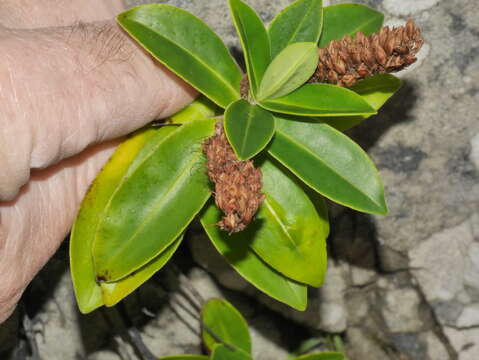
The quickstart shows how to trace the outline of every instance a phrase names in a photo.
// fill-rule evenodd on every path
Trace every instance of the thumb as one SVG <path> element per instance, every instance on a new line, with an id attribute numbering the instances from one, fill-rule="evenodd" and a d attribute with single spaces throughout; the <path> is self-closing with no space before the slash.
<path id="1" fill-rule="evenodd" d="M 113 21 L 59 28 L 51 28 L 40 30 L 1 30 L 0 46 L 3 50 L 0 56 L 0 102 L 4 116 L 0 116 L 0 169 L 0 201 L 13 199 L 22 185 L 28 181 L 31 168 L 44 168 L 80 152 L 90 145 L 127 134 L 153 120 L 174 113 L 192 100 L 196 94 L 194 90 L 143 52 Z M 3 86 L 9 91 L 2 91 Z"/>

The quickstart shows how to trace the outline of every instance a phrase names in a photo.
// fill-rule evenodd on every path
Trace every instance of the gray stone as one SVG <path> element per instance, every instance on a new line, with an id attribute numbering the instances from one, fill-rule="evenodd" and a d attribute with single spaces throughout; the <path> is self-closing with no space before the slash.
<path id="1" fill-rule="evenodd" d="M 319 290 L 319 321 L 318 328 L 327 332 L 335 333 L 342 332 L 346 329 L 347 323 L 347 312 L 345 302 L 345 297 L 346 285 L 344 272 L 341 266 L 331 261 L 328 264 L 328 272 L 325 283 Z"/>
<path id="2" fill-rule="evenodd" d="M 420 334 L 420 338 L 421 342 L 425 344 L 426 347 L 427 357 L 430 360 L 450 360 L 451 358 L 445 346 L 441 340 L 437 336 L 434 332 L 430 331 Z"/>
<path id="3" fill-rule="evenodd" d="M 282 338 L 288 330 L 275 327 L 274 325 L 267 316 L 259 316 L 250 322 L 250 330 L 253 342 L 253 355 L 254 359 L 264 360 L 277 359 L 285 359 L 288 355 L 288 351 L 282 346 Z"/>
<path id="4" fill-rule="evenodd" d="M 468 285 L 478 289 L 479 285 L 479 278 L 477 275 L 479 267 L 479 257 L 476 250 L 478 245 L 475 241 L 477 235 L 479 216 L 474 216 L 466 221 L 455 227 L 444 230 L 432 236 L 415 248 L 410 251 L 411 265 L 414 275 L 417 279 L 428 301 L 446 301 L 451 300 Z"/>
<path id="5" fill-rule="evenodd" d="M 459 328 L 479 326 L 479 304 L 472 304 L 472 305 L 465 307 L 462 311 L 457 320 L 456 325 Z"/>
<path id="6" fill-rule="evenodd" d="M 34 326 L 35 338 L 38 345 L 39 352 L 43 358 L 50 359 L 70 359 L 74 353 L 84 357 L 86 354 L 83 344 L 83 336 L 78 321 L 78 311 L 74 298 L 70 275 L 66 271 L 61 278 L 50 299 L 46 302 L 38 316 L 34 320 Z"/>
<path id="7" fill-rule="evenodd" d="M 391 334 L 392 342 L 397 350 L 401 353 L 403 358 L 416 359 L 424 359 L 426 356 L 426 346 L 421 342 L 419 337 L 417 333 L 395 333 Z"/>
<path id="8" fill-rule="evenodd" d="M 351 285 L 356 286 L 364 286 L 372 283 L 376 280 L 377 276 L 377 272 L 372 269 L 370 269 L 354 266 L 350 265 L 352 266 L 349 266 L 350 271 Z"/>
<path id="9" fill-rule="evenodd" d="M 451 344 L 458 354 L 458 360 L 477 360 L 479 355 L 479 328 L 465 329 L 461 330 L 450 327 L 445 327 L 444 330 Z"/>
<path id="10" fill-rule="evenodd" d="M 387 292 L 385 298 L 385 303 L 382 312 L 383 316 L 388 327 L 391 332 L 418 332 L 422 329 L 423 325 L 422 321 L 418 317 L 419 311 L 419 307 L 421 300 L 415 289 L 409 288 L 411 289 L 399 289 Z"/>
<path id="11" fill-rule="evenodd" d="M 473 339 L 477 334 L 477 326 L 479 326 L 479 308 L 477 296 L 472 297 L 468 294 L 479 291 L 478 275 L 479 265 L 479 247 L 477 241 L 479 237 L 479 216 L 474 215 L 457 226 L 442 231 L 432 236 L 410 252 L 411 266 L 426 299 L 430 302 L 439 322 L 445 325 L 445 333 L 452 345 L 459 354 L 459 359 L 479 359 L 479 347 Z"/>
<path id="12" fill-rule="evenodd" d="M 390 272 L 403 271 L 409 269 L 409 259 L 407 255 L 383 245 L 378 247 L 379 266 L 382 271 L 386 272 Z"/>
<path id="13" fill-rule="evenodd" d="M 479 170 L 479 133 L 477 133 L 471 140 L 471 160 L 475 165 L 478 170 Z"/>
<path id="14" fill-rule="evenodd" d="M 96 352 L 88 356 L 88 360 L 122 360 L 122 359 L 118 353 L 112 351 L 106 350 L 102 350 L 97 352 Z"/>
<path id="15" fill-rule="evenodd" d="M 352 360 L 359 360 L 363 359 L 372 360 L 383 360 L 389 358 L 388 354 L 383 350 L 382 345 L 378 339 L 372 336 L 362 329 L 353 327 L 347 329 L 346 335 L 346 339 L 349 345 L 348 350 L 348 358 Z"/>
<path id="16" fill-rule="evenodd" d="M 410 15 L 418 13 L 418 12 L 426 10 L 437 4 L 441 0 L 403 0 L 399 1 L 395 0 L 384 0 L 383 4 L 386 10 L 392 14 L 399 16 Z"/>

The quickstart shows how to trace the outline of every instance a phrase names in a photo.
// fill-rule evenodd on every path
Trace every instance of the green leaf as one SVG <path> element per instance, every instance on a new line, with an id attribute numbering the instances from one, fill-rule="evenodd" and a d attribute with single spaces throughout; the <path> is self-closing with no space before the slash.
<path id="1" fill-rule="evenodd" d="M 287 358 L 288 360 L 292 360 L 296 358 L 298 356 L 309 353 L 310 351 L 324 345 L 324 340 L 319 337 L 313 335 L 313 337 L 308 338 L 300 343 L 300 344 L 292 353 L 291 352 Z"/>
<path id="2" fill-rule="evenodd" d="M 214 347 L 210 357 L 211 360 L 252 360 L 252 356 L 248 354 L 239 349 L 233 349 L 227 346 L 220 344 L 214 345 Z"/>
<path id="3" fill-rule="evenodd" d="M 99 216 L 103 211 L 105 206 L 115 189 L 122 180 L 126 176 L 138 165 L 138 161 L 148 152 L 148 145 L 155 139 L 161 139 L 176 129 L 172 127 L 165 127 L 160 130 L 148 129 L 139 132 L 121 144 L 96 178 L 91 186 L 82 203 L 70 236 L 70 268 L 76 297 L 79 308 L 82 313 L 87 313 L 104 304 L 100 285 L 96 281 L 96 275 L 93 262 L 92 253 L 93 242 L 99 221 Z"/>
<path id="4" fill-rule="evenodd" d="M 363 97 L 375 110 L 379 110 L 386 102 L 401 86 L 401 81 L 392 75 L 386 74 L 382 74 L 369 77 L 359 82 L 350 89 Z M 370 116 L 354 116 L 352 117 L 320 118 L 319 121 L 326 123 L 340 131 L 344 131 L 358 124 Z"/>
<path id="5" fill-rule="evenodd" d="M 260 102 L 261 106 L 268 110 L 280 113 L 303 116 L 345 116 L 375 114 L 375 110 L 359 95 L 350 90 L 337 86 L 326 84 L 306 84 L 288 95 L 278 98 Z"/>
<path id="6" fill-rule="evenodd" d="M 301 356 L 295 358 L 295 360 L 346 360 L 345 356 L 343 354 L 335 352 L 322 352 L 320 353 L 314 353 Z"/>
<path id="7" fill-rule="evenodd" d="M 93 255 L 97 277 L 103 281 L 110 282 L 119 280 L 146 264 L 163 251 L 181 234 L 189 223 L 204 205 L 211 193 L 209 183 L 203 163 L 202 142 L 214 133 L 215 119 L 193 121 L 179 127 L 165 138 L 151 139 L 154 143 L 151 150 L 134 170 L 122 179 L 104 206 L 104 211 L 100 214 L 93 244 Z"/>
<path id="8" fill-rule="evenodd" d="M 154 57 L 213 101 L 224 108 L 240 97 L 239 93 L 241 77 L 241 71 L 220 38 L 202 21 L 188 12 L 173 6 L 164 4 L 151 4 L 137 7 L 122 13 L 117 18 L 120 25 Z"/>
<path id="9" fill-rule="evenodd" d="M 200 355 L 192 355 L 187 354 L 183 355 L 175 355 L 160 357 L 159 360 L 208 360 L 208 356 Z"/>
<path id="10" fill-rule="evenodd" d="M 177 240 L 172 243 L 169 247 L 150 262 L 128 276 L 115 282 L 108 283 L 104 282 L 100 283 L 102 289 L 104 305 L 108 306 L 113 306 L 130 294 L 157 272 L 168 262 L 175 252 L 183 239 L 183 234 Z"/>
<path id="11" fill-rule="evenodd" d="M 354 85 L 350 89 L 363 97 L 374 109 L 379 110 L 386 102 L 401 86 L 401 81 L 393 75 L 387 74 L 382 74 L 368 77 Z"/>
<path id="12" fill-rule="evenodd" d="M 270 266 L 291 279 L 317 287 L 321 285 L 324 280 L 327 264 L 326 239 L 329 232 L 329 227 L 325 204 L 318 204 L 319 214 L 307 194 L 303 191 L 299 182 L 289 171 L 277 163 L 267 160 L 260 166 L 263 174 L 263 186 L 262 191 L 266 197 L 251 226 L 256 227 L 254 231 L 245 230 L 237 234 L 234 241 L 250 243 L 251 248 Z M 319 195 L 316 200 L 322 200 Z"/>
<path id="13" fill-rule="evenodd" d="M 166 120 L 166 123 L 179 124 L 184 124 L 190 121 L 210 118 L 214 116 L 217 112 L 217 106 L 205 97 L 201 96 L 189 105 L 183 109 L 176 113 Z"/>
<path id="14" fill-rule="evenodd" d="M 330 6 L 324 7 L 323 12 L 323 31 L 320 38 L 319 47 L 325 47 L 333 40 L 340 40 L 346 35 L 352 36 L 360 31 L 367 35 L 377 32 L 381 29 L 384 18 L 383 14 L 364 5 L 356 4 L 339 4 Z"/>
<path id="15" fill-rule="evenodd" d="M 318 49 L 315 43 L 309 42 L 293 43 L 287 47 L 276 56 L 267 69 L 262 80 L 257 97 L 258 101 L 280 97 L 288 94 L 302 85 L 311 77 L 315 70 L 319 60 L 318 53 Z"/>
<path id="16" fill-rule="evenodd" d="M 210 299 L 203 307 L 201 314 L 201 321 L 203 326 L 202 333 L 203 342 L 211 352 L 215 345 L 219 343 L 218 341 L 231 347 L 240 349 L 249 354 L 251 353 L 251 340 L 248 328 L 248 324 L 236 308 L 226 300 L 222 299 Z"/>
<path id="17" fill-rule="evenodd" d="M 355 143 L 345 135 L 326 124 L 318 123 L 310 123 L 285 119 L 277 118 L 277 128 L 275 136 L 269 148 L 269 153 L 287 167 L 308 185 L 324 196 L 338 203 L 363 212 L 383 215 L 387 214 L 387 208 L 384 197 L 384 188 L 376 168 L 365 152 Z"/>
<path id="18" fill-rule="evenodd" d="M 273 58 L 280 52 L 289 45 L 298 42 L 312 42 L 317 43 L 321 33 L 323 19 L 322 0 L 297 0 L 277 14 L 269 26 L 268 31 L 271 44 L 271 53 Z"/>
<path id="19" fill-rule="evenodd" d="M 244 100 L 238 100 L 227 108 L 224 118 L 224 126 L 226 135 L 232 147 L 239 159 L 246 160 L 252 157 L 261 151 L 269 142 L 274 134 L 275 122 L 273 115 L 269 112 L 256 105 L 252 105 Z"/>
<path id="20" fill-rule="evenodd" d="M 238 273 L 253 285 L 265 293 L 279 301 L 285 303 L 298 310 L 305 310 L 307 303 L 307 290 L 306 286 L 289 279 L 274 270 L 261 260 L 249 247 L 250 241 L 239 241 L 236 237 L 239 233 L 230 236 L 216 225 L 223 215 L 211 201 L 201 217 L 201 222 L 214 246 L 219 251 Z M 257 221 L 255 224 L 250 224 L 246 230 L 253 233 L 259 224 Z"/>
<path id="21" fill-rule="evenodd" d="M 234 24 L 241 42 L 242 47 L 244 54 L 249 81 L 253 95 L 256 94 L 264 74 L 271 60 L 270 43 L 268 35 L 262 21 L 255 11 L 244 2 L 240 0 L 229 0 L 229 4 Z"/>

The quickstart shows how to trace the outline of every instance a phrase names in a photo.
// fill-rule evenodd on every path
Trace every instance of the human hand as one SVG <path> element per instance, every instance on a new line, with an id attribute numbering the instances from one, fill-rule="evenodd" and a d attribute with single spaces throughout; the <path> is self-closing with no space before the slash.
<path id="1" fill-rule="evenodd" d="M 157 118 L 165 117 L 179 110 L 195 97 L 195 91 L 153 60 L 134 44 L 110 19 L 125 8 L 122 0 L 81 0 L 32 2 L 25 0 L 3 0 L 0 6 L 0 135 L 0 323 L 10 316 L 28 283 L 53 254 L 70 229 L 80 203 L 89 185 L 119 142 L 118 138 Z"/>

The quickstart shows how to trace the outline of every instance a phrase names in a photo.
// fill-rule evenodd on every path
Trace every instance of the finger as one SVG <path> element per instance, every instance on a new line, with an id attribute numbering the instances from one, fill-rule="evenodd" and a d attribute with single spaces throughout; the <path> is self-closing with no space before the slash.
<path id="1" fill-rule="evenodd" d="M 80 152 L 91 144 L 122 136 L 140 127 L 156 118 L 168 116 L 192 101 L 196 93 L 176 76 L 157 64 L 141 50 L 113 23 L 107 22 L 66 28 L 35 31 L 8 30 L 0 38 L 0 104 L 2 109 L 0 120 L 0 201 L 13 198 L 21 186 L 28 181 L 31 168 L 43 168 Z"/>
<path id="2" fill-rule="evenodd" d="M 90 183 L 114 150 L 119 141 L 113 141 L 108 143 L 95 146 L 74 157 L 65 160 L 51 168 L 35 172 L 30 181 L 14 201 L 0 204 L 0 323 L 8 318 L 29 282 L 53 254 L 70 229 L 80 203 Z"/>
<path id="3" fill-rule="evenodd" d="M 81 22 L 89 22 L 107 20 L 112 18 L 125 9 L 123 0 L 45 0 L 41 1 L 21 0 L 4 0 L 0 2 L 0 24 L 7 27 L 19 29 L 20 28 L 31 29 L 35 28 L 59 26 L 67 26 Z"/>

